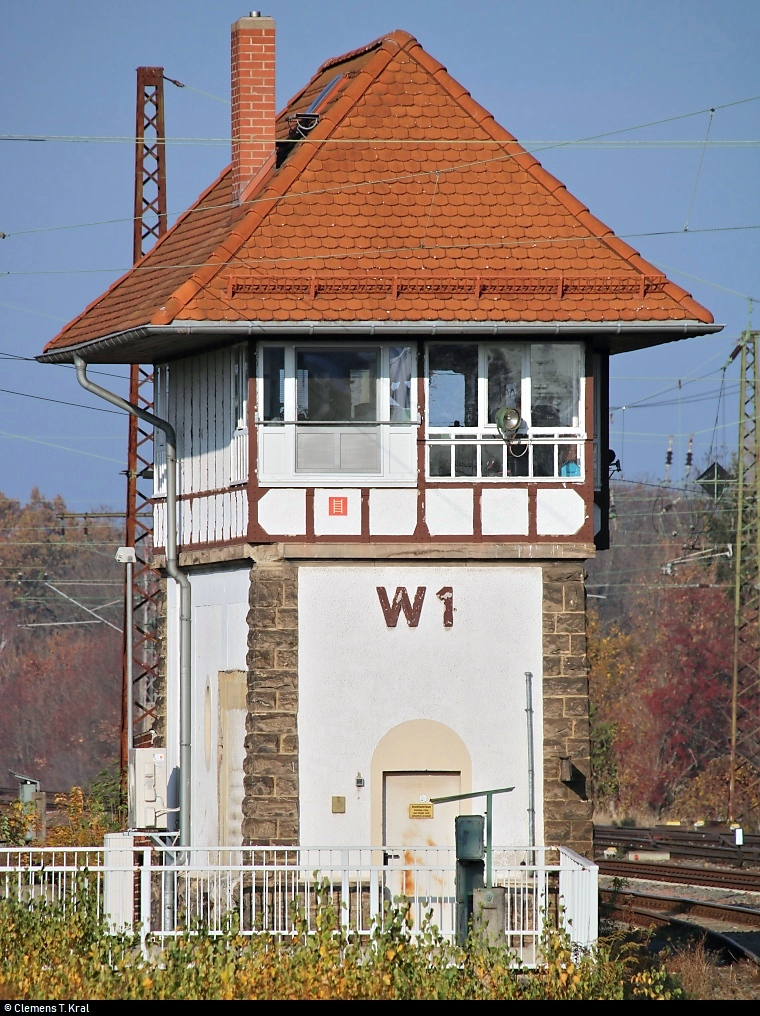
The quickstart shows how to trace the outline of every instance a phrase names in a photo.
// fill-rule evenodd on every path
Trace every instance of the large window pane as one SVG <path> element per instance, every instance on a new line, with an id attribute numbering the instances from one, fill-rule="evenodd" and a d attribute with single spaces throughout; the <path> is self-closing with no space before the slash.
<path id="1" fill-rule="evenodd" d="M 390 397 L 390 422 L 395 423 L 408 423 L 411 419 L 412 349 L 408 347 L 391 347 L 389 351 Z"/>
<path id="2" fill-rule="evenodd" d="M 531 345 L 531 410 L 533 427 L 579 427 L 580 380 L 580 358 L 579 347 L 573 344 L 545 343 Z"/>
<path id="3" fill-rule="evenodd" d="M 299 421 L 324 422 L 371 421 L 377 420 L 376 394 L 378 369 L 378 350 L 348 350 L 301 350 L 296 352 L 297 402 L 297 416 Z"/>
<path id="4" fill-rule="evenodd" d="M 429 427 L 478 427 L 478 349 L 477 344 L 467 345 L 432 345 L 429 352 Z"/>
<path id="5" fill-rule="evenodd" d="M 285 378 L 284 363 L 284 348 L 265 347 L 263 351 L 263 419 L 267 421 L 284 420 L 284 382 Z"/>
<path id="6" fill-rule="evenodd" d="M 488 348 L 487 359 L 488 383 L 488 423 L 494 423 L 496 411 L 503 406 L 512 407 L 521 412 L 521 389 L 523 354 L 523 346 L 513 345 L 493 346 Z"/>

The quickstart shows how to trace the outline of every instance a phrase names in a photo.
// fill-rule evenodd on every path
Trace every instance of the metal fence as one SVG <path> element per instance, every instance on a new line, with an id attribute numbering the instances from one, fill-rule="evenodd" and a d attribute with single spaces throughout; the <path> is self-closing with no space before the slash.
<path id="1" fill-rule="evenodd" d="M 140 930 L 142 936 L 160 940 L 200 926 L 217 935 L 231 929 L 244 935 L 266 932 L 275 936 L 289 936 L 299 929 L 312 930 L 319 905 L 332 903 L 346 929 L 368 938 L 388 903 L 400 902 L 409 909 L 413 930 L 430 921 L 446 939 L 454 940 L 456 925 L 456 864 L 453 850 L 442 848 L 309 848 L 305 847 L 167 848 L 136 846 L 129 834 L 112 834 L 103 849 L 0 848 L 0 898 L 43 899 L 76 909 L 87 892 L 98 914 L 105 917 L 114 931 Z M 494 848 L 494 884 L 506 888 L 505 934 L 507 943 L 525 964 L 535 964 L 544 923 L 564 926 L 578 949 L 589 948 L 597 938 L 598 867 L 565 847 L 551 848 Z"/>

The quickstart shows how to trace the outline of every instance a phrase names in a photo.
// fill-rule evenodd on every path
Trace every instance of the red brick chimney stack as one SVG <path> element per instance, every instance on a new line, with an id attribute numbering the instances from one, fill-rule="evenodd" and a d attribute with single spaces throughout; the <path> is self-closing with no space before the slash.
<path id="1" fill-rule="evenodd" d="M 268 170 L 275 160 L 275 21 L 271 18 L 262 16 L 254 10 L 248 17 L 241 18 L 232 25 L 231 55 L 232 198 L 234 204 L 240 203 L 246 189 L 255 178 Z"/>

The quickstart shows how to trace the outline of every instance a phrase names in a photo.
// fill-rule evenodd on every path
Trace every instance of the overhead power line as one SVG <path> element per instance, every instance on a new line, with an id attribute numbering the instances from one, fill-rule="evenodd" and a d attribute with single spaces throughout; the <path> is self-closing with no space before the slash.
<path id="1" fill-rule="evenodd" d="M 35 357 L 28 357 L 0 351 L 0 358 L 9 359 L 32 363 L 38 366 L 42 366 Z M 94 369 L 88 369 L 88 373 L 117 378 L 120 380 L 128 380 L 126 375 L 120 374 Z M 71 364 L 60 363 L 55 365 L 71 370 L 76 370 L 75 366 Z M 19 307 L 15 309 L 25 310 L 28 309 Z M 67 320 L 58 318 L 56 320 Z"/>
<path id="2" fill-rule="evenodd" d="M 107 625 L 121 634 L 123 634 L 123 630 L 81 603 L 79 601 L 58 589 L 47 581 L 43 584 L 59 595 L 87 612 L 101 622 Z"/>
<path id="3" fill-rule="evenodd" d="M 760 139 L 730 139 L 707 141 L 703 139 L 638 139 L 622 141 L 609 141 L 589 139 L 533 139 L 511 142 L 488 138 L 459 138 L 455 139 L 435 138 L 417 138 L 347 137 L 316 140 L 308 137 L 278 139 L 289 145 L 315 145 L 412 146 L 418 149 L 426 145 L 454 147 L 468 146 L 485 147 L 490 146 L 501 147 L 515 143 L 530 151 L 541 151 L 554 147 L 585 148 L 649 148 L 656 149 L 755 148 L 760 147 Z M 111 144 L 136 144 L 136 137 L 127 135 L 63 135 L 5 134 L 0 136 L 0 142 Z M 167 136 L 155 138 L 158 143 L 167 145 L 229 146 L 234 141 L 231 136 Z M 254 134 L 248 140 L 259 140 Z"/>
<path id="4" fill-rule="evenodd" d="M 10 433 L 0 430 L 0 437 L 10 438 L 28 441 L 34 443 L 88 457 L 92 457 L 124 466 L 124 459 L 118 459 L 79 449 L 75 449 L 57 444 L 27 435 Z"/>
<path id="5" fill-rule="evenodd" d="M 651 262 L 656 266 L 660 268 L 665 273 L 673 273 L 709 286 L 716 289 L 741 298 L 746 301 L 750 301 L 756 303 L 760 303 L 760 297 L 749 295 L 728 287 L 694 275 L 673 267 L 665 266 L 659 260 Z M 688 230 L 689 233 L 696 232 L 695 230 Z"/>
<path id="6" fill-rule="evenodd" d="M 321 251 L 304 255 L 292 255 L 275 258 L 260 258 L 245 260 L 236 255 L 227 262 L 206 262 L 173 264 L 152 264 L 85 269 L 59 269 L 0 272 L 0 276 L 12 277 L 75 274 L 116 274 L 131 271 L 135 273 L 173 271 L 181 269 L 192 270 L 213 266 L 220 269 L 235 262 L 243 268 L 263 267 L 280 264 L 297 264 L 315 260 L 324 261 L 373 256 L 383 257 L 396 254 L 423 252 L 428 255 L 435 251 L 478 249 L 509 249 L 525 246 L 536 247 L 543 244 L 604 243 L 606 236 L 589 236 L 533 237 L 524 239 L 494 242 L 479 242 L 475 240 L 466 243 L 411 245 L 400 247 L 353 248 L 349 250 L 334 252 Z M 760 224 L 714 227 L 690 230 L 686 233 L 682 230 L 666 230 L 612 234 L 619 239 L 632 239 L 671 235 L 684 236 L 711 233 L 760 230 Z"/>
<path id="7" fill-rule="evenodd" d="M 115 410 L 109 410 L 102 408 L 56 399 L 49 397 L 41 396 L 0 388 L 0 392 L 7 394 L 43 401 L 96 411 L 109 413 L 120 416 L 125 415 Z"/>
<path id="8" fill-rule="evenodd" d="M 681 120 L 724 109 L 760 100 L 760 95 L 687 113 L 668 117 L 573 140 L 542 143 L 538 151 L 543 151 L 590 143 L 626 133 Z M 353 184 L 335 188 L 326 188 L 311 192 L 311 196 L 325 193 L 338 192 L 360 186 L 377 185 L 433 175 L 438 171 L 443 174 L 447 172 L 460 172 L 467 167 L 514 159 L 517 153 L 505 153 L 499 156 L 447 168 L 434 169 L 373 181 L 365 181 L 361 184 Z M 46 227 L 8 232 L 0 232 L 0 239 L 24 234 L 78 228 L 84 228 L 130 221 L 134 221 L 134 217 L 128 217 L 52 227 Z M 169 213 L 173 216 L 179 214 L 194 214 L 220 207 L 231 207 L 228 203 L 223 206 L 209 205 L 201 205 L 193 209 Z M 250 207 L 263 199 L 254 198 L 244 204 Z M 521 144 L 518 140 L 511 142 L 498 142 L 502 145 Z M 134 144 L 137 138 L 123 138 Z M 316 144 L 312 138 L 309 143 Z M 450 146 L 452 141 L 446 141 Z"/>
<path id="9" fill-rule="evenodd" d="M 611 411 L 621 411 L 636 410 L 679 405 L 687 405 L 721 399 L 721 392 L 709 392 L 711 393 L 692 394 L 682 398 L 657 401 L 649 401 L 654 397 L 650 396 L 635 403 L 627 404 L 623 406 L 610 406 Z M 735 394 L 738 390 L 739 382 L 731 382 L 727 387 L 724 394 Z"/>

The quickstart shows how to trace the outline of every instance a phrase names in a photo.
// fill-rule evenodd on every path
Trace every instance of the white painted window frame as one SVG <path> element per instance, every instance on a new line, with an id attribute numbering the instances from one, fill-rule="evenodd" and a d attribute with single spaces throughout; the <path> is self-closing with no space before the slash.
<path id="1" fill-rule="evenodd" d="M 309 487 L 353 487 L 376 486 L 413 487 L 417 484 L 416 441 L 418 423 L 416 346 L 413 340 L 400 337 L 394 341 L 385 342 L 375 341 L 337 342 L 323 341 L 313 343 L 272 341 L 259 343 L 257 359 L 257 407 L 263 406 L 264 395 L 263 352 L 266 348 L 284 348 L 284 422 L 263 422 L 258 407 L 255 417 L 259 435 L 259 481 L 266 486 Z M 296 470 L 295 454 L 297 425 L 296 416 L 297 397 L 296 352 L 303 349 L 379 349 L 380 357 L 376 394 L 377 416 L 380 438 L 380 471 L 376 473 L 353 473 L 346 471 L 330 473 L 307 473 Z M 390 423 L 390 348 L 411 347 L 412 365 L 409 423 Z M 288 467 L 284 476 L 274 478 L 263 475 L 261 465 L 262 438 L 265 427 L 283 427 L 287 436 Z M 412 465 L 408 475 L 390 475 L 390 429 L 397 431 L 407 429 L 413 442 Z"/>
<path id="2" fill-rule="evenodd" d="M 425 345 L 425 402 L 428 409 L 426 416 L 426 477 L 434 483 L 511 483 L 522 484 L 528 482 L 581 484 L 585 478 L 585 444 L 586 438 L 585 401 L 586 383 L 584 365 L 585 346 L 582 342 L 562 344 L 576 349 L 578 358 L 579 386 L 578 427 L 533 427 L 531 417 L 531 347 L 548 344 L 535 342 L 482 342 L 478 344 L 478 427 L 456 427 L 457 441 L 435 440 L 435 436 L 452 434 L 454 428 L 430 425 L 430 374 L 429 359 L 431 346 L 466 344 L 462 342 L 445 343 L 434 341 Z M 522 346 L 523 362 L 521 382 L 521 413 L 523 421 L 519 433 L 528 444 L 529 467 L 527 476 L 481 476 L 480 446 L 498 441 L 505 444 L 494 423 L 488 422 L 488 349 L 509 344 Z M 533 476 L 533 449 L 540 445 L 551 445 L 554 449 L 554 472 L 559 473 L 558 462 L 559 446 L 578 443 L 579 476 Z M 454 447 L 477 444 L 476 467 L 478 475 L 454 475 Z M 430 448 L 434 445 L 439 447 L 448 443 L 451 450 L 451 476 L 432 476 L 430 472 Z"/>

